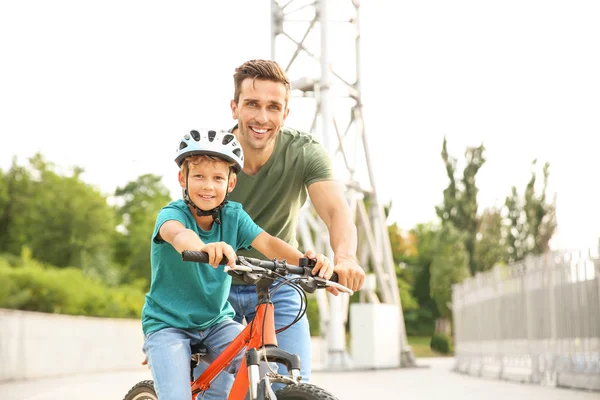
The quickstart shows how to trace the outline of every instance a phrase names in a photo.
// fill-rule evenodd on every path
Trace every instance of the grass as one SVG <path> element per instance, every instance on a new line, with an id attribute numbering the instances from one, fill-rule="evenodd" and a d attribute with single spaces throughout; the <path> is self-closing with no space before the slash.
<path id="1" fill-rule="evenodd" d="M 412 348 L 414 354 L 416 358 L 423 357 L 443 357 L 452 356 L 452 354 L 444 354 L 433 351 L 430 347 L 430 343 L 431 337 L 427 337 L 407 336 L 408 343 Z"/>

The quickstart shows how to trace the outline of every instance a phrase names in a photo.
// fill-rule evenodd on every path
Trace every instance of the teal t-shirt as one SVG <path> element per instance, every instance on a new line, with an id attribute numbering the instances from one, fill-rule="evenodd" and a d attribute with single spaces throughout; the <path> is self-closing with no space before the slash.
<path id="1" fill-rule="evenodd" d="M 221 224 L 213 223 L 211 231 L 205 231 L 198 226 L 191 212 L 183 200 L 178 200 L 172 202 L 160 210 L 157 217 L 151 243 L 151 285 L 142 310 L 142 326 L 144 334 L 169 327 L 184 329 L 204 330 L 224 320 L 233 318 L 234 310 L 227 301 L 231 283 L 231 276 L 224 272 L 223 267 L 214 268 L 208 264 L 182 261 L 181 256 L 173 246 L 159 238 L 159 230 L 167 220 L 177 220 L 187 228 L 196 232 L 204 243 L 223 241 L 232 246 L 234 251 L 251 248 L 251 243 L 263 230 L 254 223 L 239 203 L 229 201 L 222 209 Z"/>

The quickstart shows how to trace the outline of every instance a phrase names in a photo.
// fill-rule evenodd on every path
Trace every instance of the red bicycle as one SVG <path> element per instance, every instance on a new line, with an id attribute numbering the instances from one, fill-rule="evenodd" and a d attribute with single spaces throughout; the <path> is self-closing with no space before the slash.
<path id="1" fill-rule="evenodd" d="M 255 283 L 258 297 L 256 316 L 244 329 L 195 381 L 193 377 L 193 370 L 198 364 L 205 351 L 201 345 L 192 345 L 191 372 L 192 399 L 209 389 L 211 383 L 240 352 L 245 351 L 246 355 L 236 375 L 228 400 L 243 400 L 249 392 L 250 400 L 338 400 L 331 393 L 315 385 L 301 382 L 299 356 L 287 352 L 277 347 L 276 333 L 288 328 L 289 326 L 276 331 L 274 320 L 274 306 L 269 297 L 280 286 L 271 287 L 277 278 L 284 284 L 293 285 L 303 299 L 296 319 L 290 326 L 301 318 L 306 311 L 307 298 L 305 293 L 312 293 L 317 289 L 332 286 L 351 295 L 353 291 L 337 283 L 337 274 L 334 273 L 329 281 L 312 275 L 313 261 L 307 258 L 301 258 L 299 266 L 291 265 L 281 260 L 268 261 L 247 257 L 238 256 L 235 268 L 224 267 L 227 273 L 236 274 L 248 283 Z M 123 400 L 158 400 L 152 380 L 145 380 L 133 385 Z M 184 261 L 207 263 L 209 259 L 207 253 L 195 251 L 183 251 L 182 257 Z M 269 363 L 285 364 L 289 372 L 288 376 L 279 375 L 276 370 L 270 368 Z M 280 383 L 284 386 L 275 391 L 271 388 L 273 383 Z M 269 367 L 265 373 L 259 366 L 262 360 Z M 222 264 L 226 264 L 228 260 L 222 260 Z M 293 278 L 286 277 L 294 274 Z"/>

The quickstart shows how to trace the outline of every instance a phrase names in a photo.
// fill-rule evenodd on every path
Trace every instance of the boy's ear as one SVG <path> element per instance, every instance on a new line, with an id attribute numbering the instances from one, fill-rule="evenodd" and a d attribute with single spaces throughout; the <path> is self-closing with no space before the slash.
<path id="1" fill-rule="evenodd" d="M 178 173 L 178 180 L 181 187 L 184 188 L 186 187 L 185 176 L 184 176 L 182 171 L 180 170 Z"/>
<path id="2" fill-rule="evenodd" d="M 236 185 L 237 181 L 237 176 L 234 172 L 230 175 L 228 189 L 228 193 L 232 192 Z"/>

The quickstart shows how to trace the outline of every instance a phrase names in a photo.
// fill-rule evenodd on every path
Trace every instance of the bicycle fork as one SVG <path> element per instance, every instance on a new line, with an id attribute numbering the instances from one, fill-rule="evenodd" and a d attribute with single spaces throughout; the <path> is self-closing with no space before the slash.
<path id="1" fill-rule="evenodd" d="M 266 372 L 263 379 L 260 369 L 260 361 L 263 360 L 285 365 L 290 373 L 291 377 L 278 376 L 274 381 L 288 381 L 288 383 L 297 383 L 301 380 L 300 371 L 300 357 L 273 346 L 264 347 L 259 350 L 253 349 L 248 350 L 246 356 L 246 362 L 248 370 L 248 375 L 250 396 L 250 400 L 277 399 L 271 387 L 269 376 Z"/>

